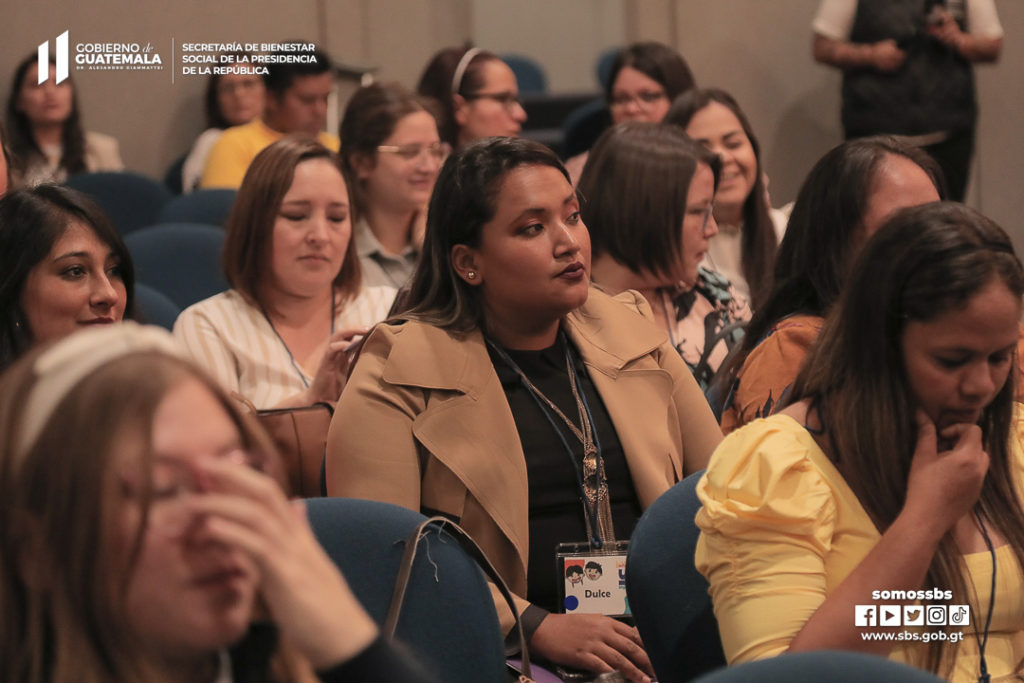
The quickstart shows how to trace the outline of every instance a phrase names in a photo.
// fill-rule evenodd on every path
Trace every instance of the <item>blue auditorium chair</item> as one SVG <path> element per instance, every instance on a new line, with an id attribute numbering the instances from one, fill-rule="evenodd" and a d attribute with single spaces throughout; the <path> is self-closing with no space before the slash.
<path id="1" fill-rule="evenodd" d="M 146 176 L 131 172 L 101 172 L 76 174 L 68 178 L 66 185 L 91 197 L 105 211 L 121 234 L 126 235 L 146 226 L 155 224 L 164 206 L 172 197 L 170 190 L 160 183 Z"/>
<path id="2" fill-rule="evenodd" d="M 548 83 L 546 74 L 542 66 L 532 58 L 516 54 L 504 54 L 499 57 L 510 67 L 515 75 L 520 94 L 542 94 L 547 92 Z"/>
<path id="3" fill-rule="evenodd" d="M 142 283 L 135 282 L 135 319 L 141 323 L 159 326 L 171 331 L 176 320 L 182 309 L 165 295 L 157 290 Z"/>
<path id="4" fill-rule="evenodd" d="M 224 227 L 233 206 L 237 193 L 235 189 L 220 188 L 199 190 L 173 198 L 164 206 L 158 220 L 159 223 L 198 223 Z"/>
<path id="5" fill-rule="evenodd" d="M 433 530 L 420 542 L 395 635 L 439 680 L 506 683 L 504 641 L 486 578 L 476 563 L 447 532 Z M 426 517 L 408 509 L 380 502 L 342 498 L 312 498 L 305 501 L 310 522 L 319 541 L 342 572 L 355 594 L 371 616 L 382 625 L 388 609 L 406 539 Z"/>
<path id="6" fill-rule="evenodd" d="M 700 506 L 695 489 L 703 471 L 690 475 L 663 494 L 645 511 L 632 534 L 626 566 L 626 586 L 630 607 L 648 655 L 660 683 L 674 683 L 691 680 L 701 674 L 725 665 L 725 660 L 706 580 L 694 567 L 694 554 L 699 532 L 693 520 Z"/>
<path id="7" fill-rule="evenodd" d="M 223 230 L 214 226 L 184 223 L 154 225 L 127 235 L 125 241 L 134 262 L 137 278 L 166 296 L 183 310 L 192 304 L 214 295 L 229 288 L 221 270 L 220 256 L 225 234 Z"/>

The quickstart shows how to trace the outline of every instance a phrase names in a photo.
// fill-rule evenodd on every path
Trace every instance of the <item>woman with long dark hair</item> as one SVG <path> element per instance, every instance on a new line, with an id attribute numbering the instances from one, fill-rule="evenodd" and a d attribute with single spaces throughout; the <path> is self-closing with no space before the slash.
<path id="1" fill-rule="evenodd" d="M 665 122 L 682 126 L 690 137 L 707 147 L 722 160 L 722 177 L 715 203 L 715 217 L 721 229 L 713 243 L 707 257 L 710 267 L 723 274 L 751 304 L 754 311 L 763 303 L 770 290 L 775 254 L 786 228 L 787 216 L 769 205 L 759 143 L 747 118 L 733 97 L 724 91 L 712 88 L 691 90 L 677 98 L 665 117 Z"/>
<path id="2" fill-rule="evenodd" d="M 7 104 L 7 121 L 9 144 L 16 160 L 16 173 L 23 184 L 32 185 L 50 181 L 63 182 L 69 175 L 89 171 L 118 171 L 124 168 L 116 139 L 106 135 L 84 130 L 73 83 L 69 77 L 58 84 L 56 80 L 56 65 L 50 61 L 48 77 L 39 84 L 37 56 L 33 54 L 22 60 L 15 69 Z"/>
<path id="3" fill-rule="evenodd" d="M 860 248 L 894 210 L 940 199 L 943 195 L 941 174 L 935 163 L 924 152 L 888 137 L 881 136 L 846 142 L 829 151 L 811 170 L 800 190 L 775 261 L 772 289 L 749 323 L 742 343 L 723 365 L 711 389 L 715 402 L 722 406 L 721 423 L 724 433 L 771 413 L 794 380 L 807 353 L 819 333 L 823 319 L 840 294 L 853 260 Z"/>
<path id="4" fill-rule="evenodd" d="M 52 342 L 86 327 L 117 323 L 133 314 L 134 296 L 134 276 L 130 253 L 109 219 L 97 205 L 83 194 L 64 186 L 44 184 L 14 191 L 0 198 L 0 371 L 33 346 Z"/>
<path id="5" fill-rule="evenodd" d="M 636 630 L 612 617 L 623 612 L 575 613 L 579 603 L 558 598 L 566 574 L 554 572 L 557 544 L 582 542 L 587 552 L 616 549 L 616 539 L 627 539 L 643 509 L 687 473 L 699 470 L 721 435 L 695 381 L 640 296 L 630 291 L 615 299 L 590 287 L 590 239 L 580 216 L 578 200 L 564 167 L 550 149 L 529 140 L 489 137 L 456 152 L 443 167 L 431 200 L 422 260 L 415 273 L 402 319 L 377 326 L 368 338 L 331 423 L 326 460 L 328 494 L 379 500 L 455 518 L 483 548 L 511 589 L 522 612 L 532 652 L 556 664 L 600 672 L 619 670 L 636 682 L 652 674 Z M 506 631 L 512 627 L 511 615 L 502 603 L 498 610 Z"/>
<path id="6" fill-rule="evenodd" d="M 697 491 L 704 506 L 695 519 L 702 532 L 696 553 L 697 568 L 707 577 L 728 661 L 738 662 L 805 650 L 845 649 L 882 655 L 925 668 L 955 682 L 1014 679 L 1024 655 L 1024 529 L 1021 484 L 1024 472 L 1019 412 L 1014 410 L 1015 354 L 1024 283 L 1024 271 L 1007 235 L 992 221 L 963 205 L 937 202 L 897 212 L 867 243 L 793 388 L 792 403 L 768 419 L 756 421 L 730 435 L 714 453 Z M 910 638 L 884 626 L 901 626 Z"/>

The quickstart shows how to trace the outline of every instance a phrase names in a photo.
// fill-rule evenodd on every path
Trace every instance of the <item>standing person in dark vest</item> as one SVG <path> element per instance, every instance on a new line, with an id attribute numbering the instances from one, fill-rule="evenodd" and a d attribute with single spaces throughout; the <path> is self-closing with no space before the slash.
<path id="1" fill-rule="evenodd" d="M 932 155 L 944 170 L 950 198 L 963 201 L 975 138 L 977 108 L 972 62 L 995 62 L 1001 53 L 1003 32 L 992 0 L 822 0 L 812 26 L 815 34 L 812 52 L 816 61 L 843 69 L 842 120 L 846 139 L 884 133 L 898 135 Z"/>

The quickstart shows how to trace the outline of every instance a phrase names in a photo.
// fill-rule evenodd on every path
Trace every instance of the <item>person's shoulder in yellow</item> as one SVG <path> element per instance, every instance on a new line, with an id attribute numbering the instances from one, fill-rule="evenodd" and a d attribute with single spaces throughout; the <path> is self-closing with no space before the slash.
<path id="1" fill-rule="evenodd" d="M 199 185 L 200 189 L 221 188 L 238 189 L 249 166 L 257 154 L 271 144 L 285 135 L 271 128 L 259 117 L 249 123 L 229 128 L 225 131 L 214 145 L 208 157 Z M 340 146 L 339 137 L 322 131 L 317 137 L 318 141 L 330 150 L 337 152 Z"/>

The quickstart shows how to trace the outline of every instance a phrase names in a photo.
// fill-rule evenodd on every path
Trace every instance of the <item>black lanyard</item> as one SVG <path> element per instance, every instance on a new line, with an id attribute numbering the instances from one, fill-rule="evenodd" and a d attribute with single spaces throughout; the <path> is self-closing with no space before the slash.
<path id="1" fill-rule="evenodd" d="M 600 503 L 600 485 L 603 465 L 602 450 L 596 425 L 582 384 L 569 350 L 569 344 L 561 330 L 557 336 L 563 345 L 568 373 L 572 372 L 585 411 L 590 422 L 594 444 L 596 450 L 595 459 L 596 495 L 593 503 L 588 502 L 583 479 L 582 464 L 573 451 L 545 401 L 536 389 L 524 381 L 525 374 L 504 349 L 488 337 L 484 339 L 498 355 L 516 374 L 522 387 L 526 389 L 560 440 L 575 472 L 579 498 L 582 504 L 587 525 L 591 533 L 590 544 L 594 549 L 601 549 L 605 543 L 600 530 L 598 510 Z M 610 499 L 610 489 L 608 493 Z"/>

